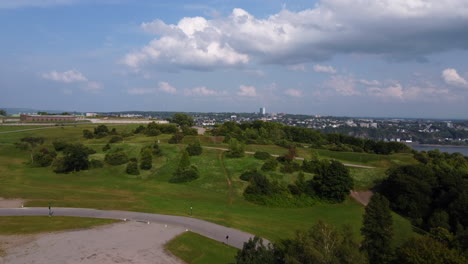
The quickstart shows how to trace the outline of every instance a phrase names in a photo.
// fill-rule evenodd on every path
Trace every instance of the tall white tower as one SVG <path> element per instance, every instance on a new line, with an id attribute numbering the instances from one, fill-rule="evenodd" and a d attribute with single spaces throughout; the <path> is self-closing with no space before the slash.
<path id="1" fill-rule="evenodd" d="M 261 115 L 265 115 L 266 113 L 266 108 L 265 107 L 261 107 L 259 111 L 259 112 Z"/>

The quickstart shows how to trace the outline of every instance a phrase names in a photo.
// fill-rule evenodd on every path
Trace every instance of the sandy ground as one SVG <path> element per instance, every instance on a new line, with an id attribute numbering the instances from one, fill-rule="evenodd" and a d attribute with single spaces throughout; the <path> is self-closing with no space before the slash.
<path id="1" fill-rule="evenodd" d="M 24 205 L 25 200 L 21 199 L 5 199 L 1 197 L 0 198 L 0 208 L 18 208 L 22 206 L 23 203 Z"/>
<path id="2" fill-rule="evenodd" d="M 5 253 L 5 257 L 0 257 L 0 264 L 44 264 L 100 263 L 104 264 L 113 263 L 148 263 L 181 264 L 182 262 L 164 250 L 164 244 L 186 230 L 181 228 L 162 224 L 152 223 L 148 224 L 132 221 L 98 227 L 89 229 L 34 235 L 18 236 L 0 236 Z"/>
<path id="3" fill-rule="evenodd" d="M 350 196 L 365 206 L 367 206 L 370 200 L 373 195 L 373 192 L 371 191 L 351 191 Z"/>

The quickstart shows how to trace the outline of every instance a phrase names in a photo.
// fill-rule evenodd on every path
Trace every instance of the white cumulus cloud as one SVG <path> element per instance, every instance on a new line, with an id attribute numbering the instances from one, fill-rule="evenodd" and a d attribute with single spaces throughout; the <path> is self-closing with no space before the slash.
<path id="1" fill-rule="evenodd" d="M 161 82 L 160 81 L 158 90 L 163 92 L 171 94 L 175 94 L 177 93 L 177 89 L 169 84 L 168 82 Z"/>
<path id="2" fill-rule="evenodd" d="M 285 94 L 290 96 L 293 97 L 302 97 L 303 94 L 302 91 L 295 89 L 289 89 L 284 91 Z"/>
<path id="3" fill-rule="evenodd" d="M 464 0 L 381 0 L 377 1 L 361 0 L 322 0 L 310 8 L 295 12 L 285 9 L 264 18 L 257 18 L 245 10 L 236 7 L 229 15 L 209 19 L 202 17 L 184 17 L 176 24 L 167 24 L 160 20 L 141 24 L 142 29 L 156 36 L 147 45 L 126 55 L 123 62 L 134 69 L 150 65 L 201 70 L 212 70 L 222 67 L 238 67 L 252 62 L 272 64 L 293 65 L 326 60 L 338 54 L 369 54 L 395 60 L 422 60 L 429 54 L 451 50 L 468 48 L 468 2 Z"/>
<path id="4" fill-rule="evenodd" d="M 240 89 L 238 93 L 237 93 L 239 96 L 254 97 L 257 95 L 256 90 L 257 89 L 253 86 L 251 86 L 241 85 L 239 89 Z"/>
<path id="5" fill-rule="evenodd" d="M 404 93 L 403 91 L 403 87 L 398 83 L 395 84 L 387 87 L 380 88 L 378 87 L 369 87 L 367 90 L 370 95 L 378 97 L 389 98 L 403 98 Z"/>
<path id="6" fill-rule="evenodd" d="M 468 88 L 468 81 L 461 77 L 456 70 L 452 68 L 447 68 L 449 69 L 445 69 L 442 73 L 442 77 L 446 83 L 450 85 L 464 88 Z"/>
<path id="7" fill-rule="evenodd" d="M 314 71 L 317 72 L 326 73 L 335 74 L 337 72 L 336 69 L 335 69 L 331 66 L 325 66 L 317 64 L 313 66 Z"/>
<path id="8" fill-rule="evenodd" d="M 82 73 L 78 71 L 73 69 L 74 70 L 70 70 L 63 72 L 52 71 L 47 73 L 41 74 L 42 78 L 54 81 L 66 83 L 80 82 L 84 82 L 88 80 Z"/>
<path id="9" fill-rule="evenodd" d="M 186 89 L 183 93 L 187 96 L 215 96 L 223 94 L 222 92 L 214 91 L 216 90 L 211 90 L 203 86 L 201 87 L 197 87 L 190 89 Z"/>
<path id="10" fill-rule="evenodd" d="M 325 86 L 333 90 L 339 94 L 339 95 L 348 96 L 358 95 L 361 94 L 356 88 L 357 81 L 354 77 L 350 76 L 343 76 L 340 75 L 336 76 L 332 76 L 329 80 L 324 83 Z"/>

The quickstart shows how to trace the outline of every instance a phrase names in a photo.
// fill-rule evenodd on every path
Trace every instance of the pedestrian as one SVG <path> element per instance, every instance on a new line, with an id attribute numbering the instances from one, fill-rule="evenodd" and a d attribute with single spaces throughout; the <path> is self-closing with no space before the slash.
<path id="1" fill-rule="evenodd" d="M 51 217 L 52 216 L 51 205 L 49 202 L 49 208 L 48 206 L 49 212 L 49 217 Z"/>
<path id="2" fill-rule="evenodd" d="M 227 234 L 226 239 L 226 244 L 228 244 L 228 242 L 229 236 Z"/>

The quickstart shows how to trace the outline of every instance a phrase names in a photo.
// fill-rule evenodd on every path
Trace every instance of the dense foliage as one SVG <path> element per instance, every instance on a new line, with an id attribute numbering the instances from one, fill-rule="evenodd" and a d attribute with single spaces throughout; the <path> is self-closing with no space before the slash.
<path id="1" fill-rule="evenodd" d="M 443 227 L 455 233 L 460 232 L 468 227 L 468 184 L 468 159 L 457 152 L 453 154 L 441 153 L 437 151 L 422 152 L 415 154 L 415 158 L 419 160 L 420 164 L 400 166 L 393 168 L 388 171 L 388 178 L 382 183 L 381 192 L 390 200 L 392 209 L 412 219 L 413 223 L 426 230 L 437 227 Z"/>
<path id="2" fill-rule="evenodd" d="M 178 183 L 187 182 L 195 180 L 200 177 L 199 176 L 199 172 L 196 166 L 192 165 L 191 166 L 190 158 L 188 153 L 185 149 L 182 153 L 178 168 L 177 169 L 169 181 L 169 182 L 174 183 Z"/>
<path id="3" fill-rule="evenodd" d="M 189 155 L 192 156 L 196 156 L 201 155 L 203 151 L 200 141 L 198 139 L 191 143 L 188 144 L 186 149 Z"/>
<path id="4" fill-rule="evenodd" d="M 141 152 L 141 157 L 140 168 L 143 170 L 148 170 L 152 168 L 152 153 L 150 148 L 143 148 Z"/>
<path id="5" fill-rule="evenodd" d="M 88 158 L 89 154 L 93 153 L 93 150 L 83 145 L 84 144 L 68 144 L 63 151 L 63 157 L 59 158 L 54 161 L 54 167 L 55 167 L 54 171 L 57 173 L 68 173 L 68 172 L 84 170 L 88 169 L 90 166 Z"/>
<path id="6" fill-rule="evenodd" d="M 411 149 L 403 143 L 395 142 L 387 142 L 370 140 L 339 134 L 325 134 L 308 128 L 288 126 L 278 123 L 258 121 L 250 123 L 243 123 L 239 124 L 234 122 L 226 122 L 222 125 L 212 130 L 212 134 L 218 136 L 225 136 L 226 143 L 232 138 L 248 144 L 275 144 L 286 147 L 298 144 L 296 143 L 309 144 L 315 148 L 325 148 L 337 151 L 344 151 L 363 152 L 381 154 L 388 154 L 402 152 L 410 152 Z"/>
<path id="7" fill-rule="evenodd" d="M 105 156 L 105 162 L 111 165 L 119 165 L 127 163 L 129 160 L 128 156 L 127 155 L 124 151 L 117 151 L 115 152 L 107 153 Z"/>
<path id="8" fill-rule="evenodd" d="M 377 193 L 371 199 L 365 210 L 363 218 L 363 225 L 361 229 L 361 232 L 364 238 L 362 245 L 363 250 L 367 253 L 370 263 L 380 263 L 382 264 L 389 263 L 392 258 L 392 250 L 391 243 L 393 235 L 393 225 L 391 213 L 388 200 L 383 196 Z"/>

